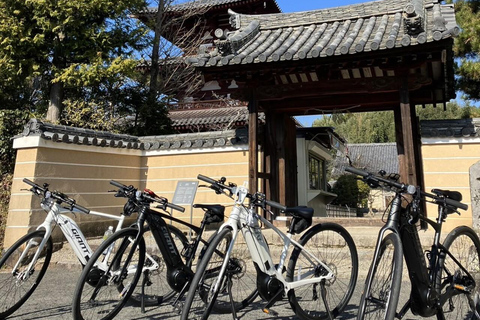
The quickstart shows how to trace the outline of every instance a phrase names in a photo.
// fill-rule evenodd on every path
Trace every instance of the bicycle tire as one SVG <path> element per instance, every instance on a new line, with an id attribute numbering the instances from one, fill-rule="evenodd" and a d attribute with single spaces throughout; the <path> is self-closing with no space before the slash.
<path id="1" fill-rule="evenodd" d="M 442 313 L 446 319 L 477 319 L 475 316 L 475 297 L 480 291 L 480 242 L 478 237 L 474 230 L 466 226 L 460 226 L 451 231 L 447 236 L 444 242 L 444 246 L 461 264 L 472 276 L 476 287 L 468 289 L 469 293 L 460 293 L 453 296 L 443 305 Z M 463 270 L 454 262 L 450 256 L 447 255 L 440 260 L 440 266 L 441 274 L 440 279 L 441 290 L 442 295 L 449 287 L 465 286 L 469 287 L 473 285 L 467 279 Z"/>
<path id="2" fill-rule="evenodd" d="M 401 286 L 401 282 L 403 263 L 403 251 L 399 235 L 391 233 L 386 236 L 382 241 L 377 259 L 371 265 L 366 281 L 364 290 L 361 297 L 358 315 L 358 319 L 394 319 L 399 298 Z M 371 283 L 370 287 L 367 286 L 370 281 Z"/>
<path id="3" fill-rule="evenodd" d="M 238 266 L 233 253 L 233 258 L 228 260 L 231 264 L 220 280 L 220 284 L 215 292 L 211 290 L 211 284 L 217 281 L 220 269 L 224 262 L 225 258 L 225 253 L 233 236 L 232 231 L 228 228 L 224 228 L 215 236 L 209 244 L 206 250 L 202 260 L 198 265 L 185 300 L 181 315 L 181 320 L 206 319 L 212 311 L 225 309 L 232 310 L 227 286 L 228 280 L 227 273 L 231 279 L 236 273 L 234 268 Z M 240 308 L 243 304 L 234 300 L 235 309 Z M 248 270 L 242 270 L 243 276 L 247 274 Z M 250 286 L 256 286 L 255 281 Z M 220 295 L 220 300 L 217 299 Z"/>
<path id="4" fill-rule="evenodd" d="M 28 266 L 37 250 L 38 246 L 45 237 L 45 230 L 38 230 L 27 234 L 15 242 L 5 253 L 0 260 L 0 319 L 6 318 L 20 308 L 35 290 L 42 279 L 48 267 L 53 251 L 53 245 L 51 237 L 49 237 L 35 265 L 27 279 L 19 279 L 19 274 L 25 271 L 18 271 L 12 274 L 12 270 L 17 263 L 20 263 L 18 269 L 23 269 Z M 22 252 L 30 241 L 32 241 L 28 251 L 22 262 L 18 261 Z M 37 266 L 39 266 L 39 271 L 37 271 Z"/>
<path id="5" fill-rule="evenodd" d="M 138 230 L 133 228 L 126 228 L 116 232 L 102 243 L 90 258 L 87 264 L 81 274 L 74 292 L 74 296 L 72 306 L 73 318 L 79 320 L 96 319 L 94 320 L 102 319 L 106 320 L 113 319 L 121 310 L 134 291 L 140 277 L 145 259 L 145 242 L 142 236 L 139 241 L 137 247 L 133 247 L 133 240 L 138 236 Z M 112 253 L 106 263 L 104 261 L 104 253 L 113 244 Z M 133 251 L 133 255 L 128 265 L 124 266 L 125 258 Z M 124 267 L 128 274 L 118 274 Z M 127 272 L 132 269 L 132 273 Z M 105 272 L 108 267 L 108 273 Z M 95 293 L 94 297 L 91 295 Z"/>
<path id="6" fill-rule="evenodd" d="M 323 223 L 310 228 L 300 239 L 299 243 L 308 251 L 324 263 L 335 272 L 335 279 L 325 281 L 326 298 L 332 317 L 337 317 L 344 309 L 351 298 L 355 287 L 358 274 L 358 257 L 355 243 L 347 230 L 337 224 L 331 223 Z M 321 295 L 321 286 L 317 283 L 299 287 L 288 292 L 289 301 L 294 312 L 299 318 L 309 320 L 328 319 L 329 315 Z M 308 277 L 316 277 L 326 271 L 309 257 L 305 255 L 300 247 L 295 247 L 288 264 L 286 280 L 290 282 Z"/>
<path id="7" fill-rule="evenodd" d="M 146 245 L 146 251 L 150 256 L 159 265 L 158 269 L 149 270 L 148 268 L 153 264 L 146 256 L 141 277 L 137 285 L 135 290 L 130 298 L 137 304 L 141 304 L 142 298 L 142 286 L 145 282 L 144 291 L 144 302 L 145 306 L 152 306 L 159 305 L 175 296 L 176 292 L 169 285 L 166 278 L 167 272 L 167 268 L 162 255 L 153 237 L 148 235 L 149 228 L 147 226 L 143 235 Z M 169 230 L 176 246 L 180 254 L 184 248 L 188 247 L 189 243 L 187 238 L 184 233 L 173 225 L 168 225 Z"/>

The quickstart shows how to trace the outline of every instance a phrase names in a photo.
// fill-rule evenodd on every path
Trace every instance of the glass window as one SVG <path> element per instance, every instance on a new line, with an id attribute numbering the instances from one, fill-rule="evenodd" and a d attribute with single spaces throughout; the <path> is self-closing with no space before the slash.
<path id="1" fill-rule="evenodd" d="M 312 190 L 325 190 L 325 170 L 324 172 L 325 161 L 312 155 L 309 155 L 309 188 Z"/>

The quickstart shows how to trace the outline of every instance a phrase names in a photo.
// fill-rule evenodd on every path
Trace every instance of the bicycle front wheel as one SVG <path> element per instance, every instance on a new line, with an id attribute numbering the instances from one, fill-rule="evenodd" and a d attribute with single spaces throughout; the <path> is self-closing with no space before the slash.
<path id="1" fill-rule="evenodd" d="M 228 228 L 224 228 L 211 240 L 198 266 L 185 301 L 181 316 L 181 320 L 202 319 L 206 319 L 212 311 L 219 313 L 229 313 L 233 310 L 232 307 L 237 311 L 249 304 L 256 295 L 256 277 L 248 251 L 245 246 L 237 244 L 230 253 L 228 261 L 225 260 L 228 249 L 233 237 L 232 231 Z M 222 271 L 224 265 L 227 267 Z"/>
<path id="2" fill-rule="evenodd" d="M 306 232 L 299 242 L 305 248 L 296 247 L 292 253 L 288 266 L 286 278 L 288 282 L 303 280 L 327 275 L 326 265 L 334 274 L 334 278 L 302 286 L 289 291 L 289 301 L 296 315 L 303 319 L 325 319 L 329 317 L 326 306 L 335 318 L 343 311 L 350 299 L 354 290 L 358 273 L 358 258 L 355 244 L 349 233 L 339 225 L 331 223 L 317 224 Z M 319 259 L 324 265 L 320 264 L 305 252 L 307 252 Z M 323 298 L 321 290 L 325 290 Z"/>
<path id="3" fill-rule="evenodd" d="M 0 260 L 0 319 L 3 319 L 10 315 L 20 308 L 35 290 L 42 279 L 47 269 L 52 255 L 53 247 L 51 238 L 49 238 L 40 252 L 37 260 L 30 266 L 42 240 L 45 238 L 45 230 L 37 230 L 22 237 L 7 250 Z"/>
<path id="4" fill-rule="evenodd" d="M 451 231 L 445 239 L 444 246 L 453 256 L 457 260 L 459 264 L 454 261 L 451 256 L 447 255 L 441 261 L 441 291 L 444 295 L 447 291 L 453 294 L 446 302 L 443 306 L 443 313 L 446 319 L 477 319 L 474 314 L 475 310 L 475 296 L 479 294 L 480 290 L 480 242 L 475 232 L 470 227 L 462 226 Z M 465 273 L 465 269 L 470 274 L 471 278 Z M 460 268 L 459 263 L 464 269 Z"/>
<path id="5" fill-rule="evenodd" d="M 403 261 L 403 252 L 399 237 L 395 234 L 389 234 L 382 240 L 377 258 L 371 265 L 366 281 L 365 287 L 360 302 L 358 317 L 357 319 L 394 319 L 399 298 L 401 284 L 401 280 Z M 371 283 L 369 287 L 367 283 Z"/>
<path id="6" fill-rule="evenodd" d="M 136 229 L 129 228 L 118 231 L 103 242 L 90 258 L 79 279 L 74 293 L 74 297 L 72 306 L 74 319 L 96 319 L 113 319 L 120 311 L 133 292 L 141 275 L 145 257 L 145 243 L 142 237 L 138 243 L 138 247 L 133 245 L 138 233 Z"/>

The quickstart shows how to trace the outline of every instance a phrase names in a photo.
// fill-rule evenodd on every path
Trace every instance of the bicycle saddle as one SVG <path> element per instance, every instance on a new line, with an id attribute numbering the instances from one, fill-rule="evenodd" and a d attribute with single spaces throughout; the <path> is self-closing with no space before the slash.
<path id="1" fill-rule="evenodd" d="M 194 208 L 198 208 L 205 209 L 212 212 L 213 214 L 218 215 L 223 215 L 225 210 L 225 207 L 221 205 L 217 204 L 212 205 L 206 204 L 194 204 L 193 206 Z"/>
<path id="2" fill-rule="evenodd" d="M 456 191 L 445 190 L 437 189 L 433 189 L 432 192 L 438 196 L 443 196 L 450 199 L 457 201 L 462 201 L 462 195 L 460 192 Z"/>
<path id="3" fill-rule="evenodd" d="M 313 212 L 314 212 L 313 208 L 312 208 L 305 206 L 297 206 L 295 207 L 287 207 L 285 211 L 285 213 L 286 213 L 296 218 L 311 219 L 313 216 Z"/>

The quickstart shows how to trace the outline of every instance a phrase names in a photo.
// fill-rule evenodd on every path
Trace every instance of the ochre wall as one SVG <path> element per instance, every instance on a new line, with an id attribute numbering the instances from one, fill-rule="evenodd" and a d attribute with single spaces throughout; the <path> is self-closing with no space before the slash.
<path id="1" fill-rule="evenodd" d="M 461 216 L 455 213 L 448 216 L 445 226 L 445 230 L 450 230 L 457 226 L 462 225 L 472 226 L 471 196 L 470 191 L 469 168 L 480 160 L 480 145 L 477 143 L 437 143 L 431 142 L 427 145 L 424 141 L 422 147 L 423 167 L 424 171 L 425 189 L 428 192 L 435 188 L 462 192 L 463 202 L 469 205 L 469 209 L 465 211 L 460 210 Z M 430 203 L 427 208 L 427 213 L 429 218 L 434 219 L 437 217 L 437 207 Z"/>
<path id="2" fill-rule="evenodd" d="M 147 179 L 147 187 L 156 193 L 164 196 L 169 199 L 173 199 L 174 194 L 178 181 L 198 181 L 200 185 L 205 184 L 197 179 L 198 173 L 216 179 L 224 177 L 230 182 L 241 184 L 248 180 L 248 151 L 225 151 L 219 150 L 215 152 L 189 154 L 157 155 L 146 155 Z M 211 189 L 198 187 L 194 203 L 232 205 L 232 200 L 224 195 L 216 195 Z M 199 209 L 193 209 L 188 205 L 182 205 L 186 208 L 185 213 L 173 212 L 174 216 L 189 222 L 191 217 L 194 225 L 199 225 L 203 216 L 203 210 Z M 229 211 L 227 207 L 226 214 Z"/>
<path id="3" fill-rule="evenodd" d="M 248 179 L 248 152 L 240 148 L 219 148 L 215 150 L 210 149 L 204 152 L 197 151 L 193 152 L 184 151 L 163 153 L 87 146 L 82 146 L 39 140 L 30 147 L 17 143 L 17 159 L 15 169 L 4 245 L 7 247 L 22 235 L 35 228 L 42 222 L 46 214 L 40 207 L 40 201 L 26 190 L 29 186 L 22 182 L 24 177 L 40 184 L 49 183 L 52 190 L 56 189 L 76 199 L 78 203 L 92 210 L 119 215 L 125 202 L 124 198 L 115 198 L 109 190 L 115 189 L 109 182 L 113 179 L 125 184 L 134 186 L 142 189 L 146 187 L 167 198 L 172 200 L 178 180 L 197 181 L 198 173 L 215 178 L 226 177 L 229 181 L 241 184 Z M 75 219 L 86 236 L 101 236 L 107 227 L 112 224 L 112 220 L 78 213 Z M 199 188 L 194 203 L 217 203 L 231 205 L 231 200 L 224 196 L 218 196 L 211 189 Z M 193 223 L 198 225 L 204 212 L 196 208 L 193 212 Z M 191 206 L 187 206 L 184 214 L 174 214 L 190 222 Z M 54 235 L 56 240 L 61 239 L 61 233 L 57 229 Z"/>

